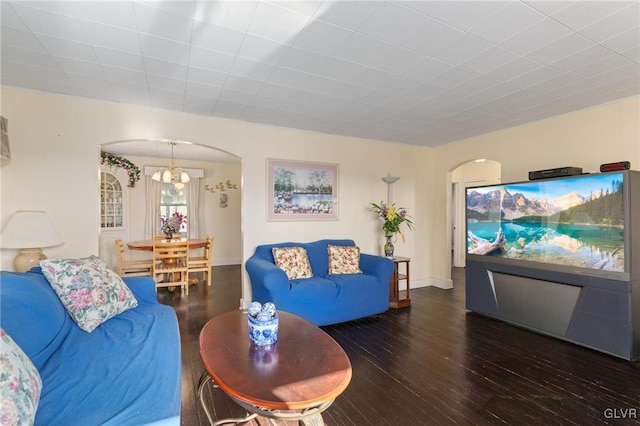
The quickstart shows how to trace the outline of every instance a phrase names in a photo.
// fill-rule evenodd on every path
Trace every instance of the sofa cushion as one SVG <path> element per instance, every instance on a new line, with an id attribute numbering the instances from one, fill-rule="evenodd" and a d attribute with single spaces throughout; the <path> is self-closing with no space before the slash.
<path id="1" fill-rule="evenodd" d="M 313 276 L 309 262 L 306 249 L 302 247 L 294 247 L 278 248 L 274 247 L 272 250 L 275 264 L 280 268 L 285 271 L 289 280 L 304 278 L 309 278 Z"/>
<path id="2" fill-rule="evenodd" d="M 109 319 L 127 310 L 137 306 L 137 301 L 123 280 L 100 259 L 95 256 L 81 259 L 54 259 L 41 261 L 41 266 L 43 273 L 60 299 L 69 314 L 82 330 L 90 332 Z"/>
<path id="3" fill-rule="evenodd" d="M 328 245 L 329 267 L 329 275 L 344 274 L 350 274 L 363 273 L 359 267 L 360 259 L 360 249 L 356 246 L 344 246 Z"/>
<path id="4" fill-rule="evenodd" d="M 39 370 L 65 338 L 70 328 L 75 326 L 55 293 L 37 266 L 26 273 L 21 273 L 5 271 L 0 272 L 0 323 L 4 329 L 29 357 Z"/>
<path id="5" fill-rule="evenodd" d="M 2 405 L 0 423 L 4 424 L 21 425 L 33 424 L 40 397 L 42 382 L 38 371 L 28 357 L 6 332 L 0 327 L 0 362 L 2 374 L 0 374 L 0 401 Z"/>

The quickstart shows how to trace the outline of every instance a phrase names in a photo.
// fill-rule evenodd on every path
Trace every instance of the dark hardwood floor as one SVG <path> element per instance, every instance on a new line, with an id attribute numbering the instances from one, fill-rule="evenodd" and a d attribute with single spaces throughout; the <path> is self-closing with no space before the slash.
<path id="1" fill-rule="evenodd" d="M 352 362 L 353 378 L 348 388 L 323 415 L 326 425 L 397 425 L 498 424 L 521 425 L 548 424 L 571 425 L 612 424 L 640 424 L 640 362 L 631 362 L 505 324 L 464 310 L 464 269 L 453 270 L 454 290 L 427 288 L 411 290 L 411 307 L 347 323 L 322 328 L 345 349 Z M 160 302 L 174 306 L 178 316 L 182 338 L 183 384 L 182 425 L 207 425 L 208 421 L 196 397 L 196 388 L 203 369 L 199 355 L 198 340 L 200 329 L 214 315 L 238 308 L 241 295 L 240 266 L 213 267 L 213 285 L 208 289 L 203 283 L 191 287 L 189 298 L 160 289 L 158 295 Z M 219 391 L 205 391 L 206 398 L 216 417 L 240 416 L 243 412 Z M 269 424 L 265 419 L 257 419 L 249 424 Z"/>

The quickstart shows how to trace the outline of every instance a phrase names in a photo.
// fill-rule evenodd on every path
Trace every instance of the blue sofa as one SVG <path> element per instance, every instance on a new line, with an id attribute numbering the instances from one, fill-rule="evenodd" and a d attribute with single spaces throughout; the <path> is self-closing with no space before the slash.
<path id="1" fill-rule="evenodd" d="M 262 245 L 257 247 L 253 256 L 248 259 L 245 266 L 251 281 L 253 300 L 261 303 L 272 302 L 276 305 L 277 309 L 297 315 L 319 326 L 344 322 L 384 312 L 389 308 L 389 281 L 393 271 L 393 262 L 384 257 L 360 253 L 360 267 L 362 274 L 329 275 L 328 245 L 347 246 L 355 246 L 354 240 L 343 239 L 327 239 L 307 243 L 299 243 L 291 242 Z M 285 272 L 276 265 L 272 251 L 274 247 L 280 248 L 289 247 L 302 247 L 306 249 L 313 274 L 311 278 L 289 280 Z"/>
<path id="2" fill-rule="evenodd" d="M 25 273 L 0 271 L 0 314 L 1 326 L 32 361 L 42 378 L 42 391 L 35 419 L 35 425 L 139 425 L 146 424 L 179 425 L 181 404 L 181 369 L 180 338 L 176 314 L 172 308 L 158 303 L 153 279 L 146 277 L 124 278 L 139 305 L 106 321 L 90 333 L 81 330 L 71 318 L 40 269 L 36 267 Z"/>

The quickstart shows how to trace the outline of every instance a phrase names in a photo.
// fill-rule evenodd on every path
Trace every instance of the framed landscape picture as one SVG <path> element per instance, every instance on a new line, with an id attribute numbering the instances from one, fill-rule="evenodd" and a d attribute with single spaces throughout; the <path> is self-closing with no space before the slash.
<path id="1" fill-rule="evenodd" d="M 310 220 L 338 220 L 338 165 L 334 164 L 268 159 L 267 164 L 267 202 L 268 220 L 279 221 Z"/>

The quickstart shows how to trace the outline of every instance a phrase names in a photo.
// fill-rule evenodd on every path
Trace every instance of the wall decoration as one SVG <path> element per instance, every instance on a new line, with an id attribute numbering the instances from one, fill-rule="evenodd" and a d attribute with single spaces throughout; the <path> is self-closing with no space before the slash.
<path id="1" fill-rule="evenodd" d="M 123 168 L 127 172 L 128 176 L 128 187 L 133 188 L 140 178 L 140 171 L 138 167 L 134 164 L 128 160 L 122 157 L 102 151 L 101 152 L 101 164 L 110 166 L 118 168 Z"/>
<path id="2" fill-rule="evenodd" d="M 267 204 L 268 220 L 279 221 L 306 220 L 338 220 L 338 164 L 333 164 L 267 159 Z"/>
<path id="3" fill-rule="evenodd" d="M 213 193 L 220 192 L 219 201 L 219 207 L 224 208 L 228 207 L 228 195 L 225 193 L 227 190 L 238 189 L 236 184 L 231 183 L 230 179 L 225 182 L 220 182 L 214 186 L 205 185 L 205 190 Z"/>

